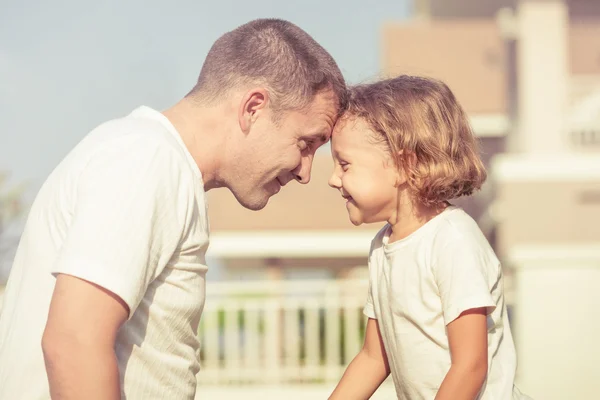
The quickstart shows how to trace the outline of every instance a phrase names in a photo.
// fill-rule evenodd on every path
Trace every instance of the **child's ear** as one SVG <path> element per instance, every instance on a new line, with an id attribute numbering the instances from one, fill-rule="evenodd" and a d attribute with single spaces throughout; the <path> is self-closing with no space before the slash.
<path id="1" fill-rule="evenodd" d="M 395 160 L 389 159 L 389 167 L 394 169 L 394 187 L 399 188 L 406 182 L 406 177 L 405 168 L 400 158 Z"/>
<path id="2" fill-rule="evenodd" d="M 403 185 L 407 182 L 408 178 L 409 171 L 415 167 L 417 159 L 415 153 L 402 150 L 398 150 L 396 157 L 397 168 L 397 173 L 396 186 L 399 187 Z"/>
<path id="3" fill-rule="evenodd" d="M 397 155 L 398 159 L 402 161 L 402 165 L 403 164 L 407 167 L 412 169 L 416 166 L 417 158 L 416 154 L 414 152 L 402 150 L 399 150 Z"/>
<path id="4" fill-rule="evenodd" d="M 396 169 L 396 178 L 395 187 L 398 188 L 402 187 L 406 182 L 407 180 L 407 175 L 405 169 L 402 165 L 399 165 Z"/>

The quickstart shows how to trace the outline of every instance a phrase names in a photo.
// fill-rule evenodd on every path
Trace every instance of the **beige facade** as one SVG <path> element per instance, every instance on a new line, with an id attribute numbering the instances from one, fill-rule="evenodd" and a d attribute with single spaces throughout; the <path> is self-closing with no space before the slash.
<path id="1" fill-rule="evenodd" d="M 508 257 L 512 249 L 527 245 L 536 245 L 556 246 L 567 245 L 576 246 L 582 243 L 592 243 L 600 241 L 600 167 L 598 156 L 581 154 L 574 157 L 551 156 L 544 159 L 529 158 L 512 159 L 509 155 L 498 157 L 494 163 L 493 179 L 499 182 L 498 196 L 495 200 L 494 212 L 498 222 L 498 230 L 497 249 L 500 254 Z"/>
<path id="2" fill-rule="evenodd" d="M 315 156 L 310 184 L 302 185 L 291 181 L 287 186 L 283 187 L 280 193 L 270 199 L 267 207 L 259 211 L 250 211 L 240 206 L 230 192 L 225 189 L 212 190 L 208 194 L 210 209 L 210 224 L 213 232 L 230 231 L 265 231 L 296 230 L 300 231 L 362 229 L 375 229 L 368 226 L 355 227 L 349 222 L 343 200 L 338 191 L 328 186 L 327 182 L 333 170 L 332 158 L 328 152 L 322 151 Z"/>
<path id="3" fill-rule="evenodd" d="M 480 17 L 461 18 L 455 17 L 436 20 L 418 19 L 404 23 L 392 22 L 383 27 L 382 36 L 382 76 L 392 76 L 400 74 L 410 74 L 431 76 L 445 81 L 455 93 L 461 103 L 470 115 L 493 114 L 507 114 L 511 89 L 510 68 L 506 43 L 494 15 L 486 18 Z M 568 53 L 567 66 L 575 85 L 580 81 L 585 85 L 591 79 L 600 83 L 600 10 L 598 14 L 576 19 L 568 27 Z M 579 86 L 571 88 L 575 97 L 581 90 Z M 447 4 L 455 3 L 448 0 Z"/>
<path id="4" fill-rule="evenodd" d="M 497 26 L 492 19 L 471 19 L 467 20 L 418 20 L 403 24 L 391 23 L 383 27 L 382 68 L 384 76 L 395 76 L 401 74 L 423 75 L 437 78 L 446 82 L 454 92 L 469 114 L 491 114 L 506 113 L 506 85 L 505 48 Z"/>

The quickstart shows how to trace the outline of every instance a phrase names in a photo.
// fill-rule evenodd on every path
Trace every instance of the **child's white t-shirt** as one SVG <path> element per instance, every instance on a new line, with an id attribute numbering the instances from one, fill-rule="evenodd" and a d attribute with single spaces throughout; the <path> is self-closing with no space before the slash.
<path id="1" fill-rule="evenodd" d="M 389 243 L 390 226 L 386 225 L 373 240 L 369 258 L 370 289 L 364 312 L 369 318 L 377 319 L 397 393 L 399 399 L 433 399 L 437 392 L 451 365 L 451 361 L 446 326 L 466 310 L 483 307 L 488 309 L 488 376 L 478 399 L 505 399 L 518 398 L 518 390 L 513 387 L 517 361 L 503 293 L 503 282 L 501 266 L 494 252 L 474 220 L 460 208 L 450 206 L 405 239 Z"/>

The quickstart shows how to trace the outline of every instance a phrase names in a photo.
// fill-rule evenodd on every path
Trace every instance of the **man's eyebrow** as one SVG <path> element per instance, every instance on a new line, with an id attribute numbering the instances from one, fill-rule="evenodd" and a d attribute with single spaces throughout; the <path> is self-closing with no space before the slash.
<path id="1" fill-rule="evenodd" d="M 328 142 L 331 138 L 333 132 L 332 131 L 329 127 L 322 127 L 324 128 L 320 130 L 318 134 L 319 138 L 320 139 L 322 143 L 324 143 Z"/>
<path id="2" fill-rule="evenodd" d="M 330 139 L 330 135 L 327 133 L 322 132 L 324 131 L 319 131 L 312 134 L 307 135 L 306 138 L 310 138 L 312 140 L 320 141 L 321 143 L 325 143 L 329 141 Z"/>

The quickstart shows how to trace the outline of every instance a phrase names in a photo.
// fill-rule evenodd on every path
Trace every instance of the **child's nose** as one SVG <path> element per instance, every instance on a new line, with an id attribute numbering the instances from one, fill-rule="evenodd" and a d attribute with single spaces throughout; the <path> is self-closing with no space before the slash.
<path id="1" fill-rule="evenodd" d="M 334 173 L 333 173 L 330 178 L 328 182 L 328 185 L 333 188 L 335 189 L 339 189 L 340 187 L 340 180 L 338 176 Z"/>

